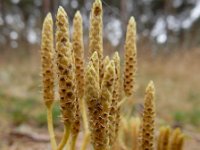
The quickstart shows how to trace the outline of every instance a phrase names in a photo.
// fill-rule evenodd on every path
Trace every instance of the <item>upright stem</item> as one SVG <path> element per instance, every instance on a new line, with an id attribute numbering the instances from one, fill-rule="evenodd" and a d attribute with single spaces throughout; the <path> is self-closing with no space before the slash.
<path id="1" fill-rule="evenodd" d="M 81 150 L 86 150 L 87 146 L 90 141 L 90 133 L 89 129 L 88 122 L 87 114 L 85 101 L 82 99 L 81 100 L 81 106 L 80 104 L 81 111 L 83 122 L 84 127 L 85 131 L 84 138 L 83 139 L 83 143 L 81 147 Z"/>
<path id="2" fill-rule="evenodd" d="M 52 110 L 52 106 L 48 107 L 47 108 L 47 121 L 48 129 L 50 137 L 51 147 L 52 145 L 52 150 L 56 150 L 57 149 L 57 145 L 55 137 L 53 123 Z"/>
<path id="3" fill-rule="evenodd" d="M 87 132 L 87 130 L 84 136 L 83 142 L 81 148 L 81 150 L 86 150 L 87 148 L 87 146 L 90 140 L 90 132 Z"/>
<path id="4" fill-rule="evenodd" d="M 77 135 L 73 135 L 75 136 L 72 136 L 71 143 L 70 144 L 70 148 L 71 146 L 70 150 L 76 150 L 76 145 Z"/>
<path id="5" fill-rule="evenodd" d="M 80 100 L 80 104 L 81 102 L 80 107 L 83 121 L 83 123 L 85 131 L 88 131 L 89 129 L 88 125 L 88 121 L 86 107 L 85 101 L 82 99 Z"/>
<path id="6" fill-rule="evenodd" d="M 65 125 L 64 130 L 64 134 L 60 143 L 57 149 L 58 150 L 62 150 L 66 144 L 69 138 L 70 132 L 70 125 L 68 124 L 69 125 Z"/>

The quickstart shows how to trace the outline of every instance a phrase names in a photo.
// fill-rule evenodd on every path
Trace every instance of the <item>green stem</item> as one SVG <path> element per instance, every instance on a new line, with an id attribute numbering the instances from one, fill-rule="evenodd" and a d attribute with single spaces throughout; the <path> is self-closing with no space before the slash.
<path id="1" fill-rule="evenodd" d="M 62 150 L 66 144 L 69 138 L 70 132 L 70 125 L 68 124 L 69 125 L 65 125 L 64 132 L 64 134 L 60 143 L 57 149 L 58 150 Z"/>
<path id="2" fill-rule="evenodd" d="M 56 150 L 57 148 L 57 144 L 55 138 L 54 130 L 53 123 L 52 110 L 52 106 L 48 107 L 47 108 L 47 120 L 48 130 L 50 137 L 51 147 L 52 145 L 52 150 Z"/>

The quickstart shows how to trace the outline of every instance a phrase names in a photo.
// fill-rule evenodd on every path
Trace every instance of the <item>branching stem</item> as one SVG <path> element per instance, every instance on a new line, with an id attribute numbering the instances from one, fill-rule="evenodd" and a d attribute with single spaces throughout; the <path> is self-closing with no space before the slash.
<path id="1" fill-rule="evenodd" d="M 69 138 L 70 132 L 70 128 L 71 128 L 69 124 L 67 125 L 65 125 L 64 130 L 64 134 L 60 143 L 57 149 L 58 150 L 62 150 L 66 144 Z"/>

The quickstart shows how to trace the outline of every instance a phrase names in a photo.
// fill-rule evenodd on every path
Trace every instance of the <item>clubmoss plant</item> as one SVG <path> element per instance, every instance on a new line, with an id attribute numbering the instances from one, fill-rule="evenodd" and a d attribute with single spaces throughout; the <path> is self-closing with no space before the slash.
<path id="1" fill-rule="evenodd" d="M 184 135 L 182 134 L 180 129 L 179 128 L 175 128 L 177 129 L 173 130 L 170 140 L 169 149 L 172 150 L 182 150 L 183 149 L 184 139 Z"/>
<path id="2" fill-rule="evenodd" d="M 136 25 L 134 17 L 131 17 L 128 24 L 127 29 L 126 37 L 125 48 L 125 60 L 124 77 L 124 90 L 125 94 L 127 97 L 132 95 L 133 94 L 135 78 L 136 68 L 136 62 L 137 64 L 136 57 Z"/>
<path id="3" fill-rule="evenodd" d="M 157 150 L 168 150 L 169 148 L 169 144 L 170 132 L 170 128 L 168 127 L 161 127 L 159 131 L 159 134 L 157 144 Z"/>
<path id="4" fill-rule="evenodd" d="M 82 19 L 81 15 L 79 11 L 77 11 L 74 17 L 73 22 L 73 32 L 72 43 L 75 61 L 75 67 L 76 85 L 77 89 L 76 90 L 77 102 L 79 105 L 77 105 L 77 107 L 76 118 L 75 116 L 77 126 L 74 130 L 74 137 L 75 139 L 78 134 L 80 126 L 79 106 L 80 106 L 80 111 L 82 115 L 82 117 L 84 128 L 87 132 L 89 135 L 88 130 L 87 115 L 85 110 L 86 108 L 85 103 L 83 99 L 84 95 L 84 86 L 85 82 L 84 77 L 85 79 L 84 70 L 84 49 L 83 36 Z M 75 143 L 71 145 L 74 145 Z M 73 141 L 75 141 L 74 139 Z"/>
<path id="5" fill-rule="evenodd" d="M 43 84 L 43 99 L 47 109 L 47 118 L 48 128 L 50 136 L 51 143 L 53 150 L 55 150 L 57 146 L 54 133 L 53 124 L 52 114 L 52 110 L 54 99 L 54 65 L 53 61 L 54 55 L 53 36 L 53 22 L 51 14 L 49 13 L 46 17 L 43 24 L 42 34 L 41 55 L 42 68 Z"/>
<path id="6" fill-rule="evenodd" d="M 85 88 L 85 99 L 87 103 L 89 118 L 89 122 L 91 134 L 91 141 L 93 145 L 97 145 L 96 142 L 95 138 L 96 136 L 96 131 L 95 133 L 96 128 L 95 125 L 97 121 L 96 118 L 97 112 L 96 107 L 97 109 L 97 102 L 99 99 L 100 92 L 100 88 L 98 80 L 99 76 L 94 66 L 92 61 L 90 61 L 86 69 Z"/>
<path id="7" fill-rule="evenodd" d="M 43 83 L 43 100 L 47 109 L 48 126 L 51 144 L 53 150 L 63 150 L 66 148 L 69 150 L 75 150 L 77 138 L 79 136 L 79 132 L 83 132 L 83 134 L 81 150 L 87 150 L 91 145 L 94 150 L 116 150 L 121 149 L 144 150 L 153 150 L 155 146 L 155 106 L 154 95 L 155 91 L 153 82 L 150 82 L 146 90 L 144 105 L 143 115 L 141 119 L 137 117 L 127 116 L 120 107 L 125 103 L 127 98 L 132 100 L 135 87 L 135 78 L 137 61 L 136 42 L 136 23 L 133 17 L 130 18 L 127 28 L 126 39 L 124 49 L 125 49 L 124 68 L 121 68 L 121 60 L 118 51 L 114 53 L 113 57 L 103 56 L 103 21 L 102 23 L 103 12 L 101 0 L 96 0 L 93 4 L 90 16 L 89 41 L 89 48 L 88 52 L 89 62 L 85 62 L 84 57 L 84 51 L 82 19 L 80 12 L 76 12 L 73 21 L 72 41 L 70 41 L 68 16 L 63 8 L 59 7 L 56 17 L 55 52 L 54 51 L 53 28 L 53 20 L 49 13 L 43 22 L 41 52 Z M 169 128 L 164 127 L 160 129 L 160 133 L 157 139 L 157 150 L 183 150 L 184 136 L 179 129 L 169 132 Z M 62 123 L 64 124 L 64 131 L 63 136 L 57 147 L 57 145 L 54 133 L 52 117 L 52 110 L 54 99 L 54 84 L 58 84 L 58 89 L 55 88 L 59 96 Z M 123 69 L 123 75 L 120 73 Z M 57 79 L 58 83 L 53 80 Z"/>
<path id="8" fill-rule="evenodd" d="M 103 53 L 103 19 L 102 21 L 103 13 L 102 4 L 101 0 L 95 0 L 95 2 L 93 4 L 90 15 L 90 22 L 89 39 L 89 56 L 90 58 L 95 51 L 98 53 L 99 63 L 100 69 L 99 67 L 100 72 L 99 73 L 103 72 L 102 71 L 102 67 Z"/>
<path id="9" fill-rule="evenodd" d="M 69 137 L 70 131 L 73 124 L 74 126 L 75 121 L 77 121 L 75 117 L 76 117 L 77 109 L 78 108 L 77 103 L 76 91 L 75 82 L 75 67 L 72 49 L 72 46 L 70 42 L 69 33 L 69 25 L 67 15 L 65 11 L 62 7 L 59 7 L 56 18 L 57 22 L 56 23 L 56 55 L 56 59 L 58 74 L 59 86 L 60 104 L 62 116 L 62 121 L 64 122 L 65 128 L 65 132 L 63 136 L 63 138 L 58 148 L 58 150 L 62 149 L 66 143 Z M 73 129 L 75 128 L 73 125 Z"/>
<path id="10" fill-rule="evenodd" d="M 100 107 L 102 107 L 102 111 L 100 111 L 100 115 L 98 119 L 98 124 L 102 133 L 102 135 L 100 135 L 100 139 L 105 147 L 105 150 L 110 149 L 109 141 L 111 140 L 109 137 L 109 124 L 110 126 L 112 122 L 110 122 L 109 117 L 111 118 L 110 115 L 110 113 L 112 101 L 114 87 L 115 73 L 115 65 L 113 60 L 111 60 L 107 66 L 105 70 L 104 76 L 102 80 L 100 96 Z M 103 140 L 101 140 L 101 138 L 105 139 Z M 111 130 L 110 132 L 112 132 Z"/>
<path id="11" fill-rule="evenodd" d="M 77 11 L 73 20 L 73 35 L 72 39 L 73 49 L 75 60 L 76 74 L 77 90 L 79 99 L 83 98 L 84 94 L 84 49 L 83 36 L 82 19 L 81 15 L 79 11 Z"/>
<path id="12" fill-rule="evenodd" d="M 115 66 L 115 70 L 114 87 L 112 97 L 112 101 L 111 103 L 109 116 L 110 124 L 109 134 L 110 138 L 109 143 L 112 147 L 117 138 L 118 134 L 120 118 L 120 107 L 118 107 L 118 103 L 119 103 L 121 99 L 120 100 L 121 96 L 120 92 L 121 86 L 120 88 L 121 82 L 121 73 L 120 58 L 118 52 L 115 52 L 114 56 L 113 54 L 113 59 Z M 105 57 L 104 62 L 105 62 L 106 62 L 106 58 Z M 109 62 L 109 59 L 108 60 Z"/>
<path id="13" fill-rule="evenodd" d="M 155 127 L 155 103 L 154 99 L 155 91 L 153 82 L 151 81 L 148 85 L 146 90 L 145 97 L 144 108 L 142 126 L 142 150 L 153 150 L 154 148 L 154 141 L 155 137 L 154 133 Z"/>

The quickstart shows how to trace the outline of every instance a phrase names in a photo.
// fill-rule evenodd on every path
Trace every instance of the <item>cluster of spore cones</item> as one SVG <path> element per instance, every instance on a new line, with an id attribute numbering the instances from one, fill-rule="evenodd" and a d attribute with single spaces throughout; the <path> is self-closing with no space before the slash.
<path id="1" fill-rule="evenodd" d="M 54 37 L 54 22 L 50 13 L 46 17 L 43 24 L 41 50 L 42 71 L 43 79 L 43 97 L 45 105 L 47 109 L 47 120 L 52 150 L 72 150 L 79 149 L 84 150 L 88 149 L 101 150 L 118 150 L 122 149 L 143 150 L 181 150 L 183 146 L 184 136 L 179 129 L 172 130 L 167 127 L 162 127 L 157 134 L 155 131 L 155 104 L 154 97 L 155 89 L 152 81 L 147 85 L 144 101 L 143 115 L 139 118 L 133 117 L 127 121 L 126 114 L 121 113 L 120 108 L 133 96 L 135 87 L 135 77 L 137 65 L 136 36 L 136 24 L 133 16 L 128 23 L 126 35 L 126 39 L 124 49 L 124 65 L 117 51 L 111 57 L 103 55 L 103 22 L 102 17 L 103 15 L 102 4 L 100 0 L 96 0 L 93 4 L 90 15 L 89 44 L 87 60 L 85 62 L 83 36 L 82 18 L 79 11 L 76 12 L 73 21 L 73 27 L 72 38 L 70 38 L 68 17 L 66 11 L 61 7 L 58 8 L 56 19 L 56 29 Z M 64 125 L 64 130 L 62 139 L 58 142 L 55 137 L 52 116 L 52 110 L 55 99 L 55 92 L 59 93 L 60 110 L 62 115 L 61 120 Z M 127 146 L 124 140 L 126 136 L 124 126 L 126 126 L 130 124 L 131 146 Z M 82 131 L 83 135 L 81 143 L 81 147 L 77 148 L 77 138 Z"/>

